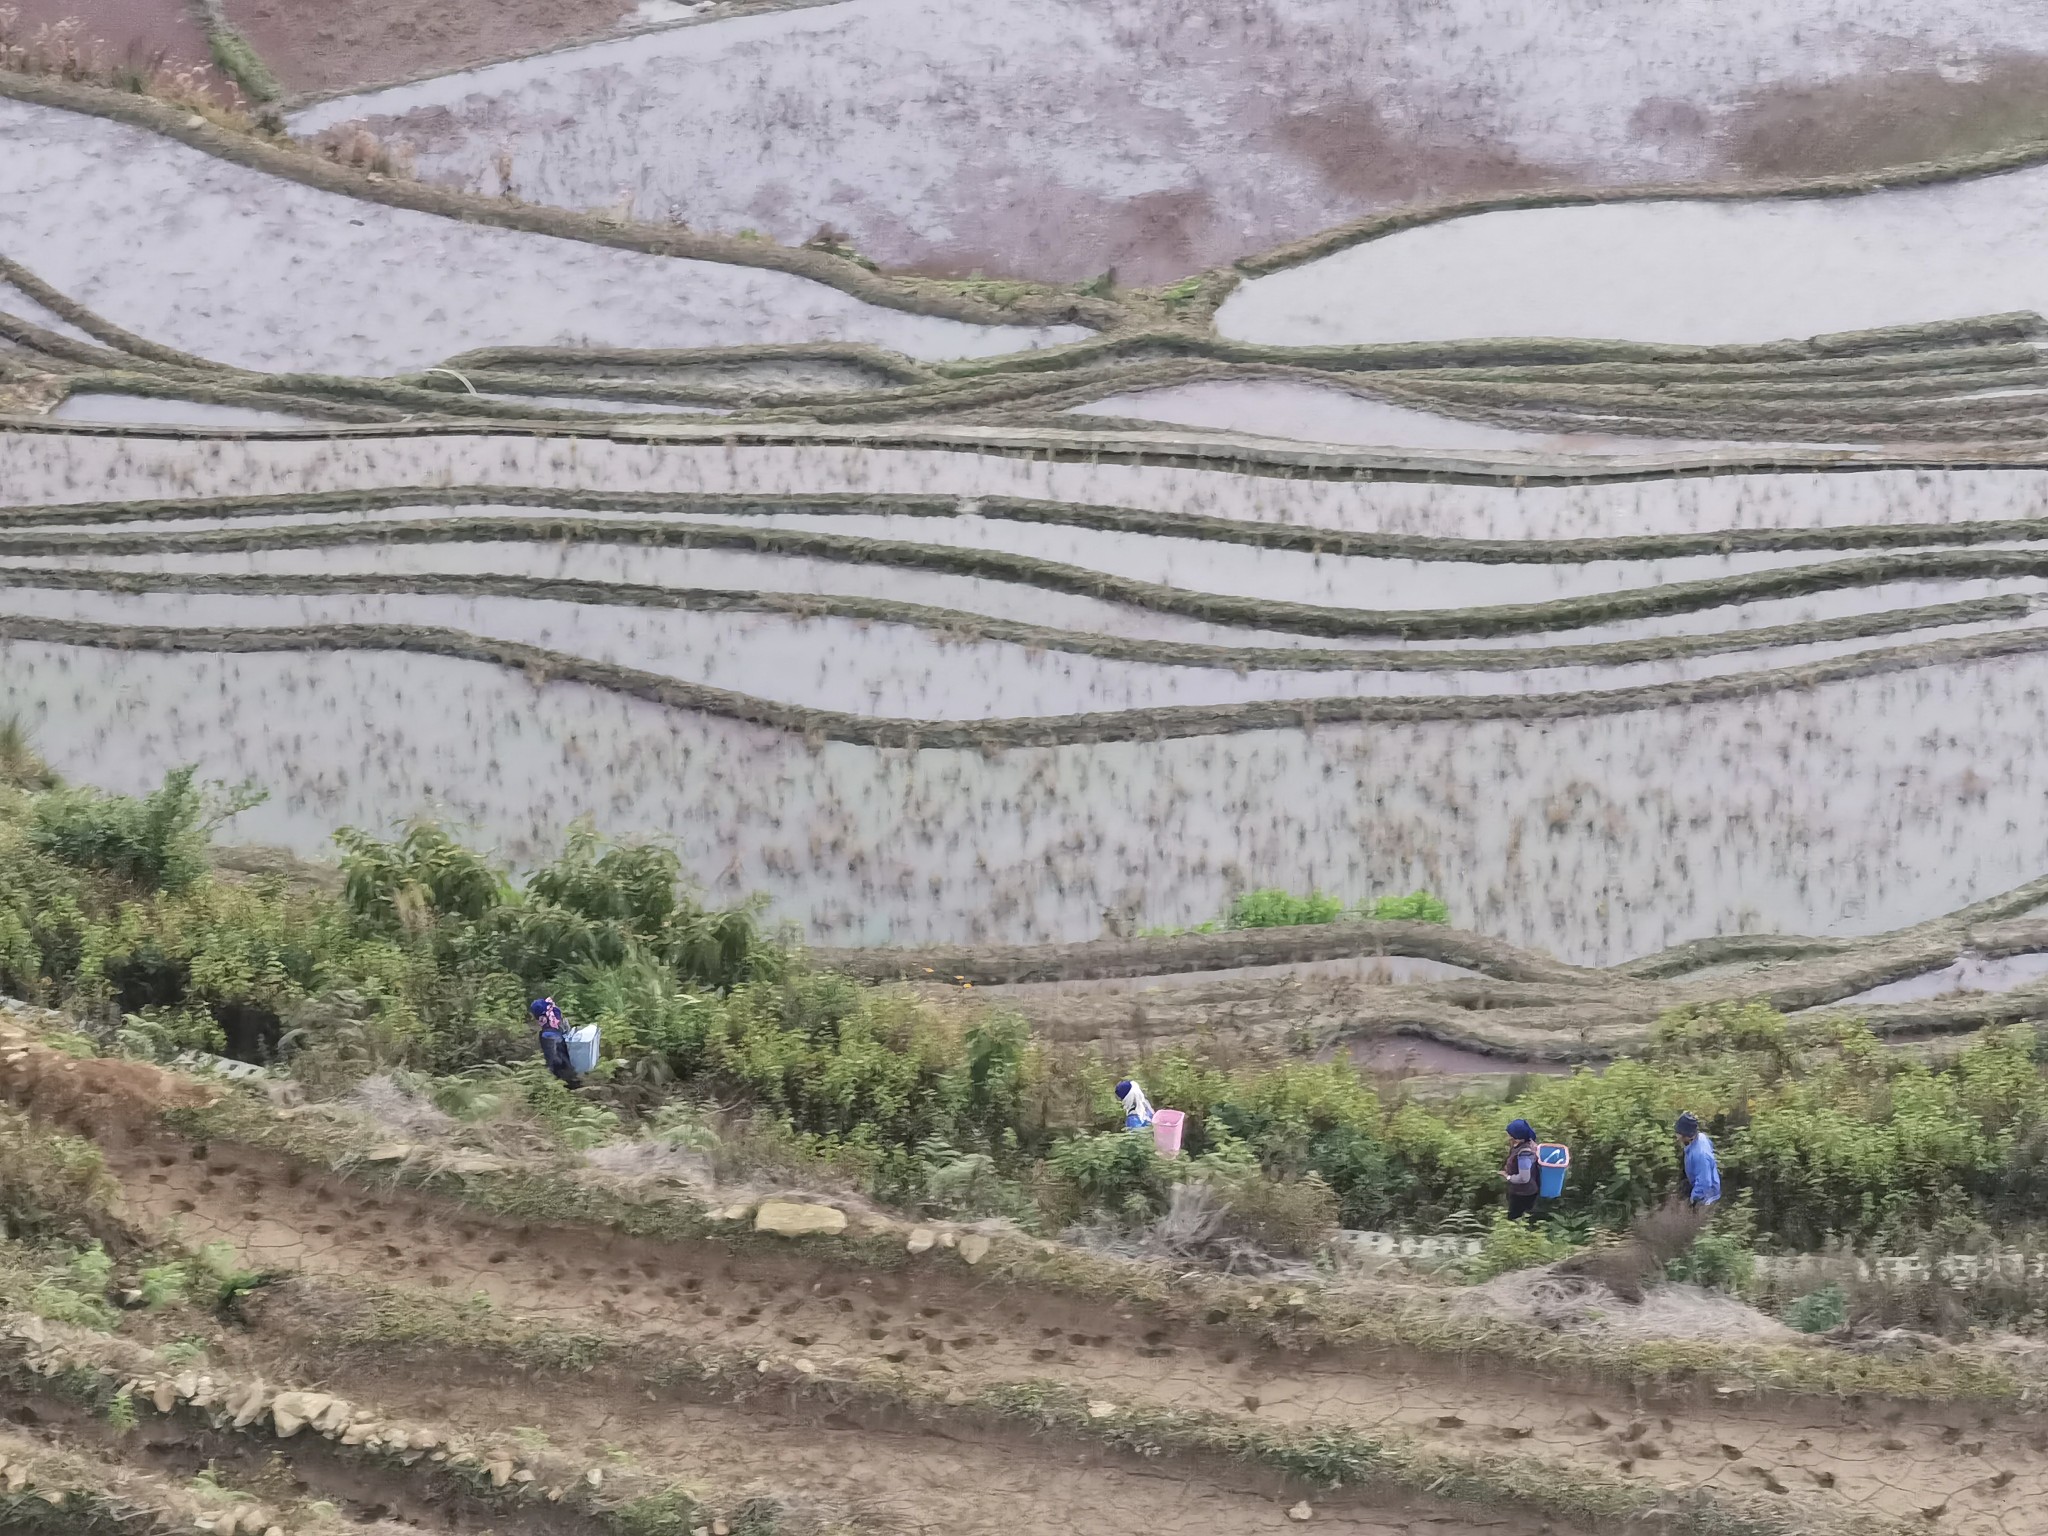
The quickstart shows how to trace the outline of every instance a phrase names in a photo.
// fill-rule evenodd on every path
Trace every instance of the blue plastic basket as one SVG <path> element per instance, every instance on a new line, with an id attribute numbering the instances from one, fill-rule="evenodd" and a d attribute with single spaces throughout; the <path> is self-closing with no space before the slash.
<path id="1" fill-rule="evenodd" d="M 1539 1176 L 1539 1194 L 1544 1198 L 1554 1199 L 1560 1197 L 1564 1188 L 1570 1163 L 1569 1148 L 1559 1144 L 1538 1144 Z"/>

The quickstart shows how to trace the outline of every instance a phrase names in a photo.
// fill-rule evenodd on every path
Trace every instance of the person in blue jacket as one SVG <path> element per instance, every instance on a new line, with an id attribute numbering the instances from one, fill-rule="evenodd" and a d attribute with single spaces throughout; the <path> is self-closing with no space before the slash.
<path id="1" fill-rule="evenodd" d="M 1678 1116 L 1675 1127 L 1683 1158 L 1683 1192 L 1690 1208 L 1702 1213 L 1719 1202 L 1721 1195 L 1721 1182 L 1717 1156 L 1711 1139 L 1701 1131 L 1697 1117 L 1689 1111 Z"/>
<path id="2" fill-rule="evenodd" d="M 553 999 L 544 997 L 533 1001 L 529 1010 L 537 1025 L 542 1056 L 551 1073 L 571 1089 L 579 1089 L 582 1081 L 571 1064 L 565 1019 Z"/>

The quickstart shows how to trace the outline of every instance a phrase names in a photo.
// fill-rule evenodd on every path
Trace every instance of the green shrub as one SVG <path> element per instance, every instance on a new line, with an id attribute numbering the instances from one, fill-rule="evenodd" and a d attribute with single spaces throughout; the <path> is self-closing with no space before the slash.
<path id="1" fill-rule="evenodd" d="M 1427 891 L 1417 891 L 1403 896 L 1385 896 L 1360 905 L 1360 916 L 1376 920 L 1416 921 L 1437 924 L 1448 924 L 1450 915 L 1447 903 Z"/>
<path id="2" fill-rule="evenodd" d="M 1755 1271 L 1755 1253 L 1739 1233 L 1711 1228 L 1694 1240 L 1688 1252 L 1665 1264 L 1666 1279 L 1742 1294 L 1751 1286 Z"/>
<path id="3" fill-rule="evenodd" d="M 1847 1297 L 1839 1286 L 1833 1284 L 1800 1297 L 1785 1308 L 1784 1319 L 1787 1325 L 1802 1333 L 1815 1334 L 1828 1332 L 1843 1325 L 1847 1315 Z"/>
<path id="4" fill-rule="evenodd" d="M 158 790 L 141 800 L 84 789 L 56 790 L 38 797 L 29 827 L 28 846 L 76 868 L 101 871 L 133 884 L 138 890 L 177 892 L 188 888 L 205 873 L 205 839 L 201 830 L 204 802 L 191 767 L 173 771 Z"/>
<path id="5" fill-rule="evenodd" d="M 1575 1251 L 1571 1245 L 1552 1235 L 1541 1223 L 1510 1220 L 1503 1211 L 1496 1214 L 1493 1224 L 1484 1237 L 1480 1251 L 1467 1260 L 1463 1268 L 1466 1278 L 1476 1283 L 1510 1272 L 1556 1262 Z"/>
<path id="6" fill-rule="evenodd" d="M 1306 896 L 1297 896 L 1275 887 L 1242 893 L 1233 901 L 1225 920 L 1225 927 L 1232 929 L 1245 929 L 1323 924 L 1335 921 L 1343 914 L 1343 902 L 1313 890 Z"/>
<path id="7" fill-rule="evenodd" d="M 1045 1203 L 1052 1225 L 1060 1227 L 1093 1211 L 1134 1223 L 1152 1220 L 1165 1211 L 1171 1187 L 1184 1165 L 1158 1156 L 1152 1136 L 1121 1131 L 1104 1134 L 1073 1136 L 1054 1145 L 1046 1161 L 1048 1180 Z"/>

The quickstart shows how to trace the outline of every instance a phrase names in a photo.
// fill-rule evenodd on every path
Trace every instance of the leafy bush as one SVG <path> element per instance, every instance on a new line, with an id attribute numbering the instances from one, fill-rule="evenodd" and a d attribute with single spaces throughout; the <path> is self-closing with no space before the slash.
<path id="1" fill-rule="evenodd" d="M 43 790 L 55 787 L 57 779 L 34 749 L 27 729 L 16 715 L 0 720 L 0 785 L 8 785 L 29 790 Z"/>
<path id="2" fill-rule="evenodd" d="M 1152 1137 L 1120 1130 L 1106 1134 L 1073 1136 L 1054 1145 L 1046 1161 L 1048 1179 L 1044 1203 L 1053 1227 L 1061 1226 L 1089 1212 L 1102 1212 L 1135 1224 L 1156 1219 L 1166 1208 L 1171 1187 L 1183 1166 L 1158 1156 Z"/>
<path id="3" fill-rule="evenodd" d="M 1306 896 L 1297 896 L 1277 887 L 1241 893 L 1233 902 L 1225 919 L 1226 928 L 1245 929 L 1322 924 L 1332 922 L 1343 914 L 1343 902 L 1313 890 Z"/>
<path id="4" fill-rule="evenodd" d="M 1787 1325 L 1803 1333 L 1816 1334 L 1828 1332 L 1843 1325 L 1847 1315 L 1847 1298 L 1840 1287 L 1833 1284 L 1800 1297 L 1785 1308 L 1784 1319 Z"/>
<path id="5" fill-rule="evenodd" d="M 1572 1245 L 1553 1235 L 1540 1223 L 1513 1221 L 1503 1211 L 1496 1214 L 1493 1224 L 1484 1237 L 1481 1250 L 1464 1263 L 1465 1277 L 1476 1283 L 1510 1272 L 1555 1262 L 1568 1256 L 1575 1251 Z"/>
<path id="6" fill-rule="evenodd" d="M 1450 914 L 1448 904 L 1429 892 L 1419 890 L 1408 895 L 1381 897 L 1360 905 L 1360 915 L 1369 919 L 1415 921 L 1448 925 Z"/>
<path id="7" fill-rule="evenodd" d="M 1755 1271 L 1755 1252 L 1739 1233 L 1717 1229 L 1710 1229 L 1696 1238 L 1687 1252 L 1665 1265 L 1666 1279 L 1742 1294 L 1750 1287 Z"/>
<path id="8" fill-rule="evenodd" d="M 183 891 L 205 874 L 205 840 L 200 828 L 205 804 L 191 767 L 172 772 L 158 790 L 141 800 L 83 789 L 54 790 L 37 798 L 29 829 L 28 846 L 75 867 L 98 870 L 129 882 L 142 891 Z"/>

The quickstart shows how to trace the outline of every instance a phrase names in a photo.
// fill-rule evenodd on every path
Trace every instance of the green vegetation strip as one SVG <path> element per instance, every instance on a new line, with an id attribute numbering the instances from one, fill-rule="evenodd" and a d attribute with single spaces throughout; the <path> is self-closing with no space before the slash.
<path id="1" fill-rule="evenodd" d="M 253 103 L 265 104 L 277 101 L 284 94 L 278 82 L 254 48 L 233 24 L 221 0 L 197 0 L 203 19 L 212 59 Z"/>
<path id="2" fill-rule="evenodd" d="M 210 592 L 234 595 L 362 595 L 482 597 L 687 611 L 763 613 L 798 620 L 836 619 L 905 625 L 929 632 L 943 641 L 1000 643 L 1147 665 L 1203 667 L 1236 671 L 1387 672 L 1464 671 L 1511 674 L 1560 667 L 1607 667 L 1893 635 L 1923 629 L 2025 618 L 2032 609 L 2027 597 L 2012 596 L 1787 625 L 1570 646 L 1425 650 L 1339 650 L 1215 646 L 1190 642 L 1156 641 L 1033 625 L 955 610 L 874 598 L 737 589 L 672 588 L 547 577 L 450 574 L 245 575 L 0 565 L 0 586 L 115 593 Z"/>
<path id="3" fill-rule="evenodd" d="M 566 370 L 571 378 L 585 369 L 628 369 L 654 371 L 712 370 L 750 363 L 790 363 L 837 364 L 866 369 L 904 384 L 930 382 L 942 377 L 937 366 L 882 347 L 856 343 L 820 342 L 816 343 L 758 343 L 695 349 L 645 349 L 578 347 L 493 347 L 477 349 L 447 358 L 439 366 L 466 373 L 475 370 Z M 553 375 L 558 383 L 565 381 L 559 373 Z"/>
<path id="4" fill-rule="evenodd" d="M 1897 583 L 2048 576 L 2048 548 L 1905 551 L 1524 603 L 1453 609 L 1349 609 L 1191 590 L 1003 550 L 858 537 L 807 530 L 700 523 L 482 516 L 381 522 L 140 532 L 0 531 L 0 556 L 123 556 L 483 543 L 566 545 L 571 544 L 734 550 L 1009 582 L 1209 623 L 1335 638 L 1446 639 L 1504 636 L 1569 629 Z"/>
<path id="5" fill-rule="evenodd" d="M 0 615 L 0 640 L 119 650 L 225 654 L 382 652 L 424 654 L 519 669 L 537 683 L 556 680 L 593 686 L 676 709 L 765 726 L 819 741 L 833 740 L 879 748 L 981 751 L 1176 739 L 1267 730 L 1306 730 L 1342 724 L 1582 718 L 1661 708 L 1695 707 L 1782 690 L 1801 690 L 1867 676 L 2034 653 L 2048 648 L 2048 629 L 1951 638 L 1767 670 L 1608 690 L 1515 695 L 1361 697 L 1344 695 L 1207 706 L 1165 706 L 1106 712 L 969 720 L 922 720 L 866 716 L 775 701 L 521 643 L 428 626 L 347 624 L 252 629 L 116 625 Z"/>
<path id="6" fill-rule="evenodd" d="M 1680 1393 L 1732 1384 L 1758 1394 L 1835 1397 L 1858 1393 L 1918 1402 L 2014 1403 L 2023 1399 L 2023 1383 L 2008 1365 L 1987 1355 L 1946 1350 L 1899 1356 L 1846 1352 L 1818 1344 L 1766 1345 L 1710 1339 L 1629 1339 L 1582 1333 L 1567 1334 L 1489 1313 L 1446 1311 L 1437 1296 L 1393 1304 L 1364 1292 L 1239 1279 L 1179 1266 L 1122 1262 L 1066 1246 L 1006 1235 L 974 1272 L 978 1283 L 1067 1295 L 1191 1327 L 1220 1328 L 1287 1352 L 1347 1351 L 1356 1357 L 1406 1351 L 1621 1387 Z M 450 1174 L 426 1159 L 366 1169 L 360 1161 L 372 1144 L 339 1123 L 301 1116 L 284 1121 L 251 1094 L 229 1093 L 207 1107 L 164 1111 L 165 1125 L 194 1143 L 232 1143 L 280 1154 L 302 1164 L 395 1183 L 456 1201 L 507 1225 L 609 1230 L 654 1243 L 708 1243 L 732 1253 L 787 1254 L 791 1240 L 711 1218 L 706 1208 L 673 1193 L 513 1167 Z M 414 1292 L 409 1307 L 357 1313 L 353 1343 L 379 1349 L 425 1338 L 480 1343 L 503 1337 L 503 1320 Z M 903 1229 L 867 1230 L 855 1225 L 841 1235 L 805 1237 L 803 1251 L 858 1269 L 894 1273 L 935 1261 L 906 1254 Z M 579 1370 L 644 1358 L 644 1344 L 550 1326 L 519 1351 L 551 1368 Z"/>
<path id="7" fill-rule="evenodd" d="M 1706 450 L 1691 447 L 1609 459 L 1553 459 L 1479 452 L 1387 451 L 1233 438 L 1157 427 L 1148 430 L 881 424 L 864 426 L 676 422 L 625 425 L 585 413 L 540 431 L 515 422 L 413 421 L 366 427 L 323 425 L 265 430 L 264 441 L 381 442 L 507 438 L 597 442 L 665 448 L 824 447 L 871 451 L 957 453 L 1055 463 L 1112 464 L 1318 481 L 1470 484 L 1508 487 L 1618 484 L 1709 476 L 2033 469 L 2048 467 L 2048 454 L 2033 448 L 1971 444 L 1939 449 L 1929 447 L 1853 449 L 1765 444 Z M 56 422 L 33 416 L 8 419 L 9 433 L 180 442 L 216 442 L 229 433 L 189 425 Z"/>
<path id="8" fill-rule="evenodd" d="M 1330 528 L 1041 498 L 888 492 L 720 493 L 599 491 L 510 484 L 414 485 L 322 491 L 88 502 L 0 507 L 0 531 L 22 527 L 245 518 L 281 514 L 333 514 L 431 507 L 512 506 L 557 510 L 746 518 L 798 514 L 809 516 L 902 516 L 944 520 L 964 517 L 1223 543 L 1324 555 L 1487 564 L 1572 564 L 1750 553 L 1934 547 L 2048 541 L 2048 517 L 1790 527 L 1732 527 L 1686 532 L 1575 538 L 1476 539 Z"/>

